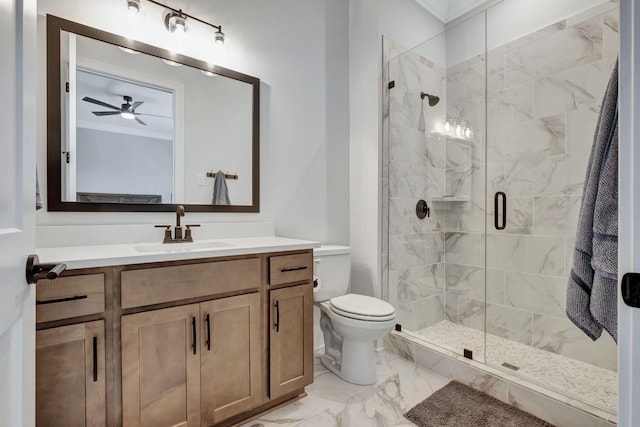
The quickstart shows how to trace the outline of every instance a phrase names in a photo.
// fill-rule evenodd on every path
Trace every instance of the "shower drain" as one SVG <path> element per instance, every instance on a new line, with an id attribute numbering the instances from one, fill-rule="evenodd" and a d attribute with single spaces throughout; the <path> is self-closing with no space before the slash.
<path id="1" fill-rule="evenodd" d="M 519 367 L 506 362 L 503 362 L 502 365 L 503 366 L 512 370 L 516 371 L 520 369 Z"/>

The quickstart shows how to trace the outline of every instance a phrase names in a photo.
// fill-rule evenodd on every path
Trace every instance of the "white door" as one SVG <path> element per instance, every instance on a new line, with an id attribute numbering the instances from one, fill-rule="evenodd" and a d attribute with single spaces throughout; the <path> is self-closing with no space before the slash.
<path id="1" fill-rule="evenodd" d="M 36 0 L 0 0 L 0 127 L 0 371 L 0 427 L 18 427 L 34 425 L 35 363 L 35 321 L 34 286 L 26 284 L 25 267 L 27 255 L 33 253 L 35 244 L 35 86 L 36 50 Z"/>
<path id="2" fill-rule="evenodd" d="M 628 272 L 640 272 L 640 39 L 637 34 L 640 30 L 640 5 L 634 0 L 622 0 L 620 7 L 621 22 L 620 27 L 621 44 L 619 94 L 620 109 L 619 136 L 619 235 L 619 270 L 620 276 Z M 618 422 L 620 427 L 640 427 L 640 406 L 637 401 L 640 397 L 640 308 L 628 307 L 619 297 L 619 329 L 618 333 L 619 355 L 619 399 Z"/>

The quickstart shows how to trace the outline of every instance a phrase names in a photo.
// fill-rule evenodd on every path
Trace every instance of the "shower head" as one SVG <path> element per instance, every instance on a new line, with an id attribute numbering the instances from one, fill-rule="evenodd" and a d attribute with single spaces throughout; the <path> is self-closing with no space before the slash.
<path id="1" fill-rule="evenodd" d="M 435 95 L 431 95 L 424 92 L 421 92 L 420 96 L 423 100 L 426 96 L 428 99 L 429 106 L 433 106 L 437 105 L 440 99 L 439 97 Z"/>

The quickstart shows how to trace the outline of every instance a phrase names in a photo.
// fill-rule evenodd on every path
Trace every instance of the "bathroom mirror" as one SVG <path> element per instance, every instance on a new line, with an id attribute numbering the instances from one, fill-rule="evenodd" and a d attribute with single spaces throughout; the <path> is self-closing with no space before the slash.
<path id="1" fill-rule="evenodd" d="M 188 211 L 215 212 L 259 212 L 259 79 L 254 77 L 66 20 L 47 15 L 47 207 L 49 211 L 173 211 L 176 205 L 184 205 Z M 219 194 L 223 189 L 215 176 L 218 171 L 223 172 L 229 203 L 214 197 L 214 183 Z"/>

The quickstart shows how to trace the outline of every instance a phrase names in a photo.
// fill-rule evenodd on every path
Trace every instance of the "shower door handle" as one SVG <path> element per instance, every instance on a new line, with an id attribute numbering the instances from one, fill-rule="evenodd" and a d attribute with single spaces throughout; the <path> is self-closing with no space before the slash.
<path id="1" fill-rule="evenodd" d="M 497 230 L 504 230 L 506 227 L 506 208 L 507 198 L 504 192 L 500 191 L 495 193 L 494 198 L 494 225 Z M 502 213 L 503 214 L 499 215 L 499 202 L 502 198 Z"/>

